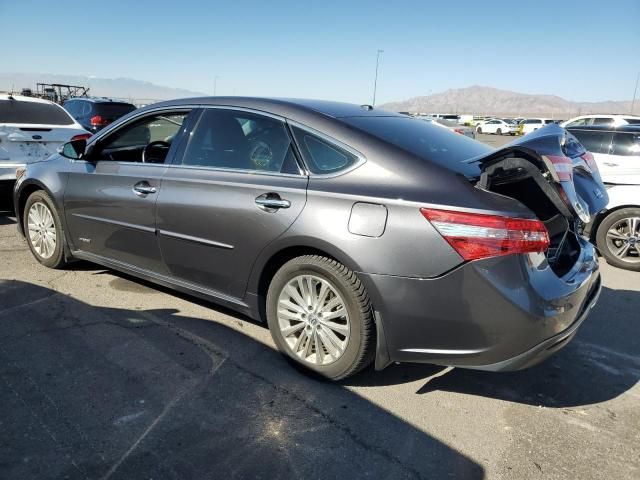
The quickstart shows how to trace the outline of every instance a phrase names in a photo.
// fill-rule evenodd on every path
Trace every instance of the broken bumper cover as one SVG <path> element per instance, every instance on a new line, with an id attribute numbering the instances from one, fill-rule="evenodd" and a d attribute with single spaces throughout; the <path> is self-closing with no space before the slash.
<path id="1" fill-rule="evenodd" d="M 601 287 L 600 277 L 594 248 L 585 242 L 579 259 L 571 271 L 561 278 L 551 271 L 543 254 L 514 255 L 467 263 L 438 278 L 426 279 L 380 275 L 360 274 L 375 307 L 379 339 L 377 349 L 376 368 L 382 368 L 391 362 L 419 362 L 493 371 L 522 369 L 539 362 L 569 343 L 597 301 Z"/>

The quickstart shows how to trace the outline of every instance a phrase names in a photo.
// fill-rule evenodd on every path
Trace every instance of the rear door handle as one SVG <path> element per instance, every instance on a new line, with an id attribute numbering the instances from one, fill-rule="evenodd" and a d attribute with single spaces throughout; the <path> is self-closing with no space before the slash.
<path id="1" fill-rule="evenodd" d="M 255 203 L 262 209 L 266 211 L 271 210 L 275 210 L 283 208 L 289 208 L 291 205 L 290 201 L 283 199 L 276 193 L 266 193 L 259 196 L 255 199 Z"/>
<path id="2" fill-rule="evenodd" d="M 144 181 L 140 181 L 133 186 L 133 190 L 136 195 L 141 196 L 145 196 L 149 194 L 153 194 L 157 191 L 156 187 L 151 186 L 148 182 Z"/>

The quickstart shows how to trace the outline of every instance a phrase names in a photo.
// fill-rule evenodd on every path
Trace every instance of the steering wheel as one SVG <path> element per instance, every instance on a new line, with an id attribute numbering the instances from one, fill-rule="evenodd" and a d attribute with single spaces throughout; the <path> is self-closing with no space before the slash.
<path id="1" fill-rule="evenodd" d="M 150 155 L 155 148 L 159 151 L 164 151 L 164 155 L 162 158 L 163 162 L 169 149 L 171 145 L 169 142 L 163 141 L 153 141 L 146 145 L 142 152 L 142 163 L 160 163 L 151 161 L 153 157 L 150 157 Z"/>

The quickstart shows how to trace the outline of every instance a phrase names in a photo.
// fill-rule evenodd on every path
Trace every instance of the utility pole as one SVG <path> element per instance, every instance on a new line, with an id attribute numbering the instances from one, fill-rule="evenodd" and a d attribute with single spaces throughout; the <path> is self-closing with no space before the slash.
<path id="1" fill-rule="evenodd" d="M 374 81 L 373 97 L 372 106 L 375 107 L 377 85 L 378 73 L 380 54 L 385 52 L 383 51 L 385 50 L 377 49 L 376 65 Z"/>
<path id="2" fill-rule="evenodd" d="M 635 101 L 638 88 L 638 86 L 640 79 L 640 72 L 639 70 L 636 81 L 635 86 L 632 102 L 631 106 L 631 110 L 630 114 L 633 114 L 634 110 Z"/>
<path id="3" fill-rule="evenodd" d="M 217 88 L 217 81 L 220 76 L 219 75 L 215 75 L 214 78 L 214 82 L 213 95 L 216 96 Z"/>

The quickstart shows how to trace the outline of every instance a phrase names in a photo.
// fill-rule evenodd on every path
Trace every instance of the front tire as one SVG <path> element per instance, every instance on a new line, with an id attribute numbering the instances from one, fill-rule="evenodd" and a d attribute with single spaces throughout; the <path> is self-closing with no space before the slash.
<path id="1" fill-rule="evenodd" d="M 499 127 L 496 132 L 498 135 L 502 135 L 502 131 Z"/>
<path id="2" fill-rule="evenodd" d="M 26 239 L 33 256 L 43 265 L 55 269 L 61 268 L 66 265 L 64 254 L 64 236 L 59 215 L 54 203 L 49 195 L 43 191 L 36 191 L 29 196 L 25 205 L 23 222 Z"/>
<path id="3" fill-rule="evenodd" d="M 631 208 L 625 208 L 615 211 L 604 218 L 598 227 L 596 238 L 596 244 L 600 252 L 609 264 L 624 269 L 634 271 L 640 271 L 640 208 L 633 207 Z"/>
<path id="4" fill-rule="evenodd" d="M 480 127 L 479 126 L 476 130 L 476 131 L 478 134 L 482 134 L 482 128 Z"/>
<path id="5" fill-rule="evenodd" d="M 283 265 L 274 276 L 269 287 L 266 302 L 267 320 L 272 337 L 281 352 L 298 364 L 332 380 L 341 380 L 356 373 L 373 361 L 375 339 L 373 313 L 369 298 L 362 284 L 356 275 L 337 261 L 317 255 L 296 257 Z"/>

